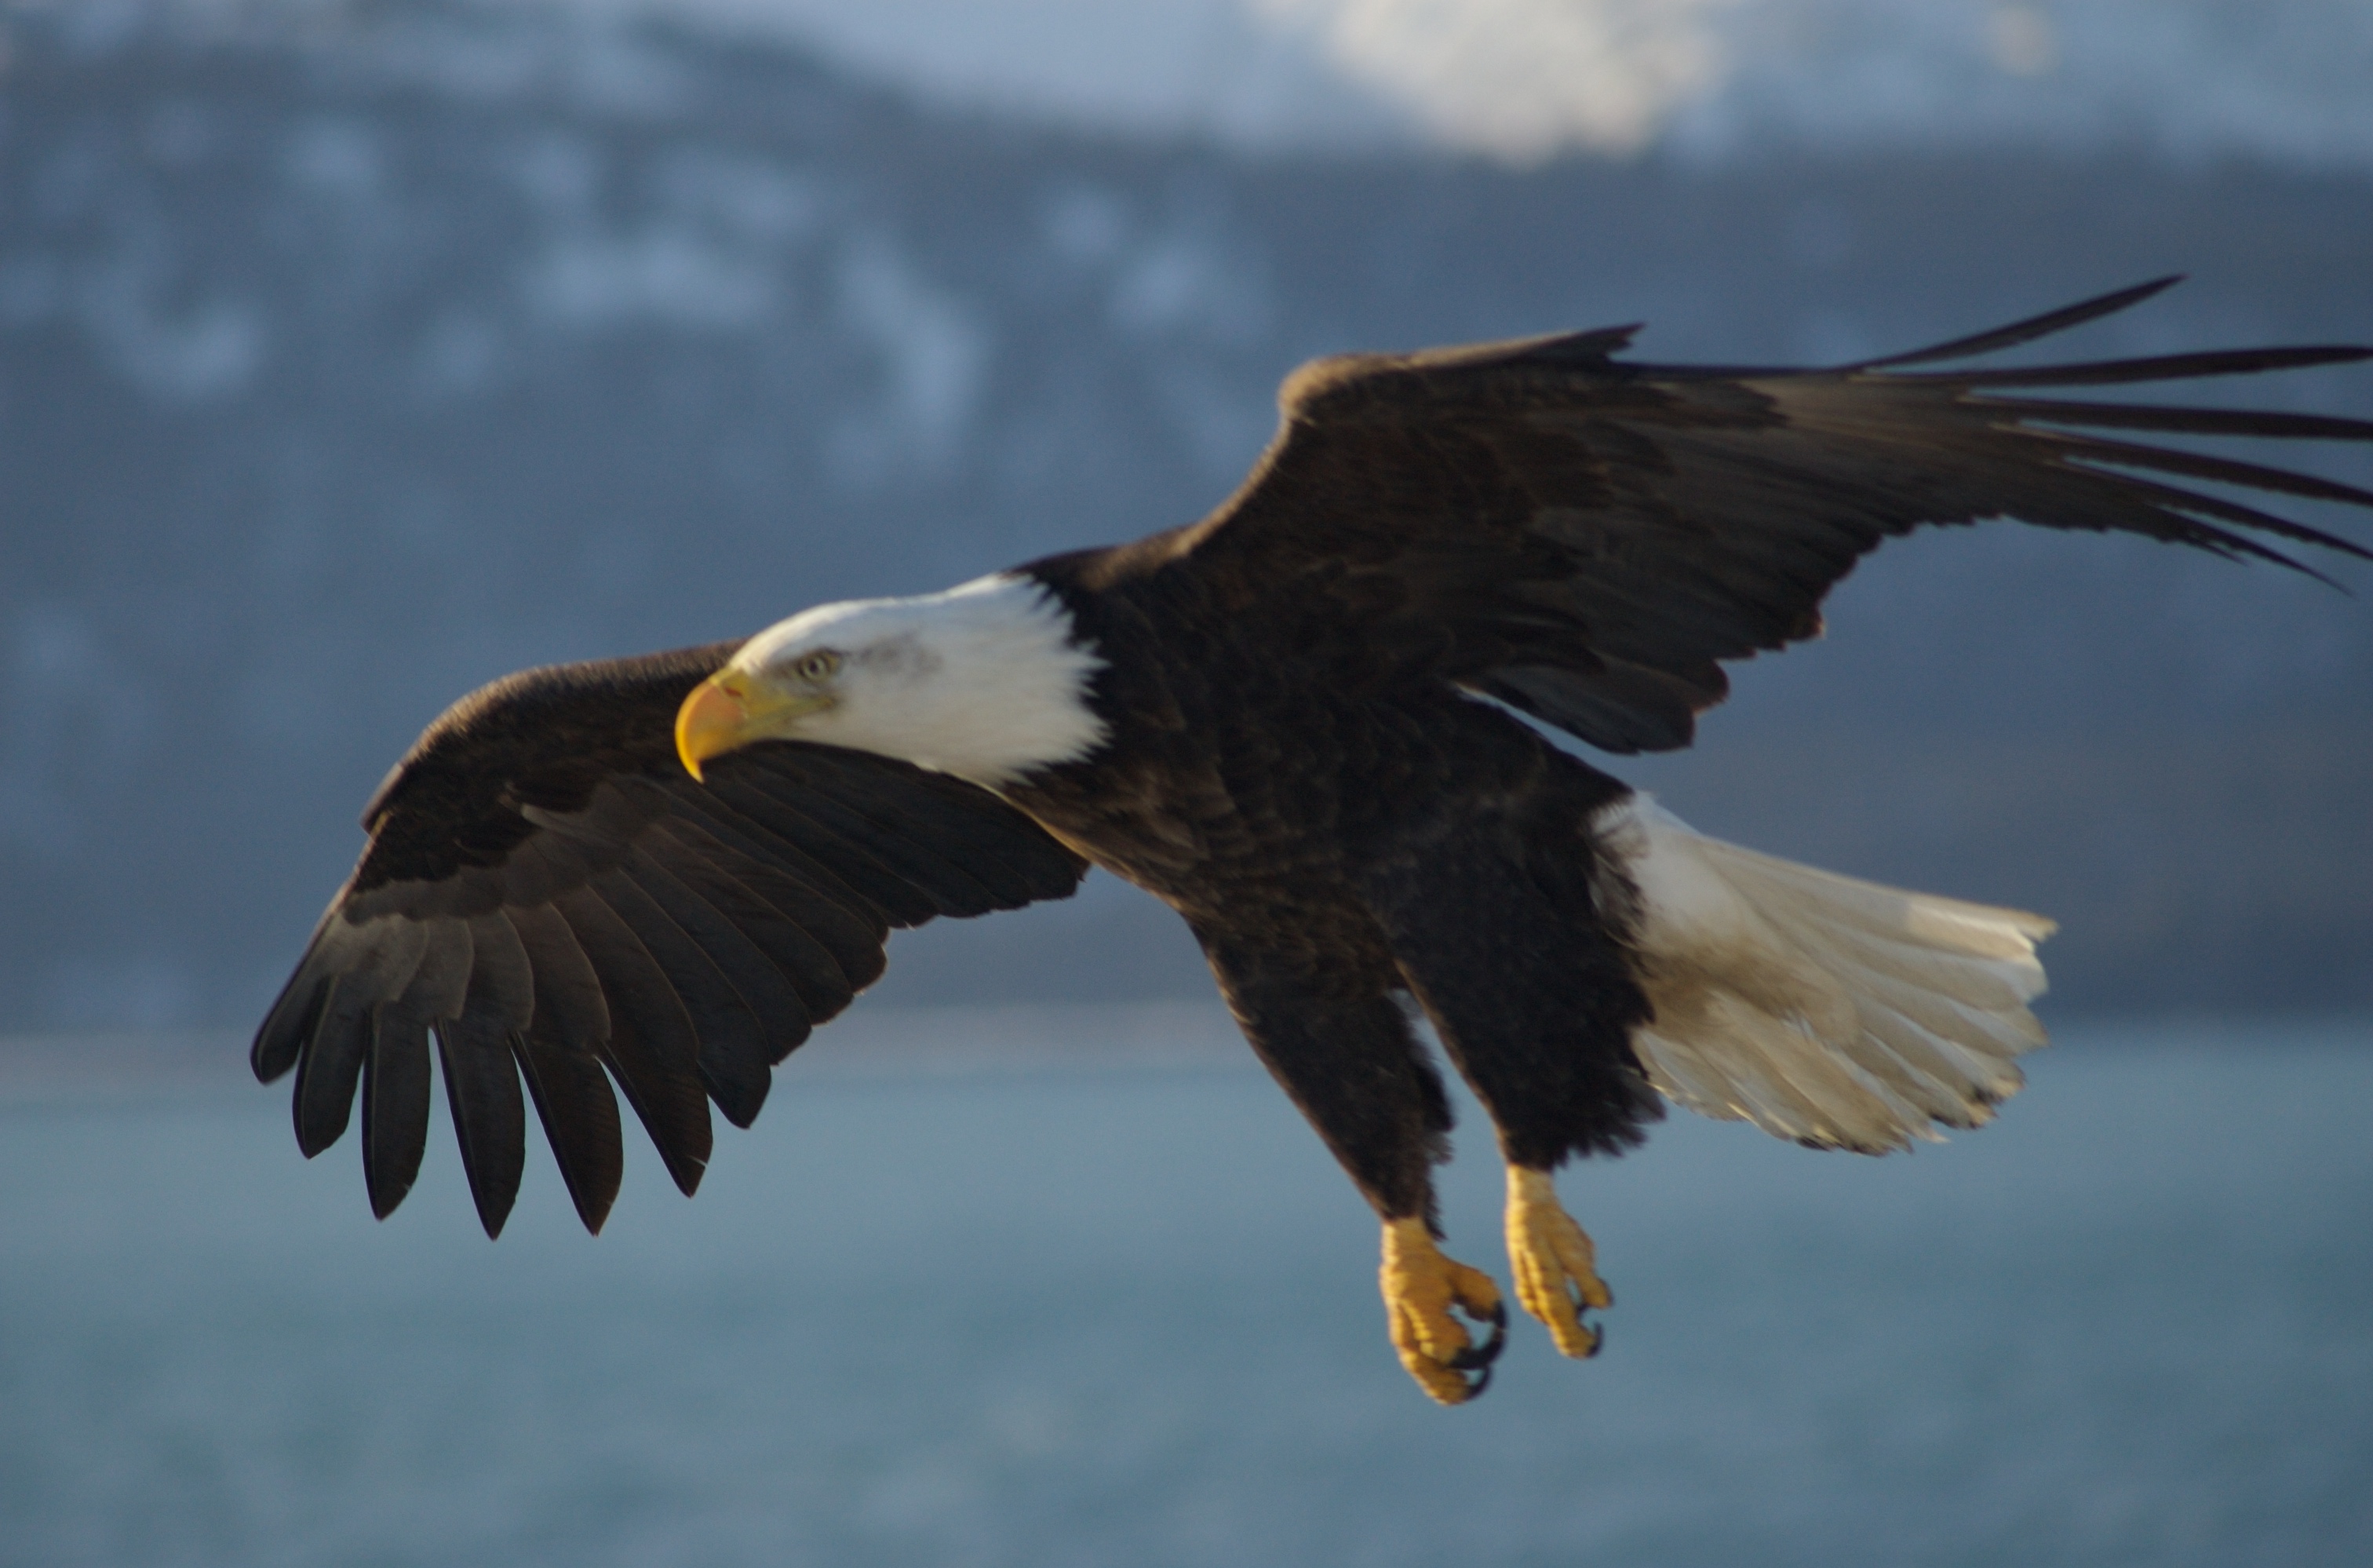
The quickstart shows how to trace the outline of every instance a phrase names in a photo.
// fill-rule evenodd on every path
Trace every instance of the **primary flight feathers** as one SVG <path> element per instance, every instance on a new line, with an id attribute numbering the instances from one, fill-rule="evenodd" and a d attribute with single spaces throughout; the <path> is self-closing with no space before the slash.
<path id="1" fill-rule="evenodd" d="M 522 672 L 469 696 L 432 724 L 366 808 L 371 841 L 255 1041 L 251 1063 L 266 1082 L 298 1066 L 294 1105 L 298 1143 L 310 1157 L 342 1136 L 360 1081 L 367 1181 L 375 1213 L 391 1212 L 417 1175 L 429 1114 L 432 1028 L 472 1190 L 488 1234 L 498 1233 L 515 1198 L 524 1154 L 522 1071 L 579 1212 L 597 1231 L 618 1190 L 619 1117 L 603 1069 L 625 1094 L 683 1191 L 695 1191 L 711 1150 L 707 1101 L 746 1127 L 766 1096 L 771 1068 L 883 972 L 888 930 L 1070 895 L 1086 864 L 1011 808 L 972 785 L 875 755 L 787 743 L 720 758 L 705 788 L 678 764 L 671 727 L 684 695 L 740 645 L 729 642 L 673 653 Z"/>
<path id="2" fill-rule="evenodd" d="M 1874 888 L 1702 840 L 1478 695 L 1616 754 L 1678 748 L 1728 688 L 1722 663 L 1817 634 L 1826 591 L 1882 540 L 1917 527 L 2006 517 L 2052 528 L 2115 532 L 2297 567 L 2284 545 L 2368 556 L 2360 546 L 2233 497 L 2253 492 L 2373 507 L 2373 492 L 2135 436 L 2373 439 L 2373 423 L 2297 414 L 2076 400 L 2064 392 L 2362 360 L 2363 347 L 2275 348 L 2001 370 L 1925 368 L 2010 347 L 2135 304 L 2168 279 L 1914 353 L 1829 369 L 1671 368 L 1616 360 L 1629 330 L 1313 363 L 1284 383 L 1281 428 L 1240 490 L 1203 521 L 1121 546 L 1052 557 L 939 595 L 820 608 L 742 643 L 523 673 L 468 697 L 431 726 L 368 807 L 369 844 L 254 1043 L 260 1078 L 297 1070 L 296 1130 L 309 1156 L 342 1135 L 358 1083 L 372 1208 L 392 1211 L 417 1173 L 429 1109 L 433 1039 L 482 1222 L 498 1231 L 520 1180 L 526 1083 L 583 1221 L 598 1228 L 619 1186 L 618 1085 L 687 1193 L 710 1152 L 707 1103 L 747 1124 L 782 1057 L 880 974 L 889 929 L 1069 895 L 1091 861 L 1149 889 L 1186 918 L 1244 1030 L 1387 1223 L 1386 1289 L 1402 1360 L 1437 1399 L 1470 1398 L 1481 1362 L 1447 1310 L 1497 1311 L 1485 1278 L 1431 1249 L 1431 1165 L 1450 1119 L 1437 1074 L 1395 999 L 1414 996 L 1501 1129 L 1525 1301 L 1571 1354 L 1596 1344 L 1574 1313 L 1607 1297 L 1543 1175 L 1573 1153 L 1619 1153 L 1669 1096 L 1818 1145 L 1877 1150 L 1986 1116 L 2033 1043 L 2039 918 Z"/>

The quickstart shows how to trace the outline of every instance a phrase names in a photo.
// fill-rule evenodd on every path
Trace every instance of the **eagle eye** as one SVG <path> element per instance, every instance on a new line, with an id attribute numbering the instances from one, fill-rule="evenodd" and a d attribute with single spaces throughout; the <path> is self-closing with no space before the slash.
<path id="1" fill-rule="evenodd" d="M 801 679 L 812 682 L 822 681 L 836 673 L 841 663 L 841 658 L 836 651 L 817 650 L 803 656 L 792 665 L 793 673 Z"/>

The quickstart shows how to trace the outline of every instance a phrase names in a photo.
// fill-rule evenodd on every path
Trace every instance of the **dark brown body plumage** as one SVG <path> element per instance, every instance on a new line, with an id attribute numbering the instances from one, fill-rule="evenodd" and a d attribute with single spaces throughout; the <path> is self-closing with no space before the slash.
<path id="1" fill-rule="evenodd" d="M 1628 1043 L 1647 1006 L 1592 889 L 1606 875 L 1584 824 L 1628 788 L 1556 749 L 1509 715 L 1434 681 L 1401 682 L 1365 649 L 1315 637 L 1279 645 L 1271 635 L 1280 614 L 1220 614 L 1174 555 L 1144 549 L 1063 557 L 1027 568 L 1064 599 L 1081 639 L 1107 659 L 1089 700 L 1113 731 L 1098 756 L 1043 772 L 1006 796 L 1079 853 L 1162 898 L 1187 919 L 1245 1036 L 1383 1216 L 1432 1214 L 1429 1165 L 1443 1157 L 1451 1116 L 1442 1086 L 1401 1002 L 1413 997 L 1493 1117 L 1511 1160 L 1549 1169 L 1574 1152 L 1615 1151 L 1639 1141 L 1639 1125 L 1662 1114 Z"/>

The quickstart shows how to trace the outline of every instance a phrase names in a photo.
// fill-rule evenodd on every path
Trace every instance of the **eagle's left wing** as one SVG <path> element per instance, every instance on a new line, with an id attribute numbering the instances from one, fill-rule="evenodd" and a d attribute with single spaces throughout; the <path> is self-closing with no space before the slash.
<path id="1" fill-rule="evenodd" d="M 868 753 L 794 743 L 762 743 L 715 761 L 704 788 L 678 762 L 672 730 L 678 705 L 740 645 L 727 642 L 668 654 L 525 671 L 464 697 L 432 724 L 365 808 L 369 842 L 254 1041 L 251 1066 L 265 1082 L 297 1069 L 293 1107 L 299 1147 L 310 1157 L 343 1135 L 360 1083 L 365 1174 L 374 1211 L 388 1214 L 413 1185 L 427 1138 L 433 1036 L 473 1195 L 488 1234 L 498 1233 L 515 1198 L 524 1154 L 523 1075 L 580 1218 L 598 1230 L 618 1189 L 621 1152 L 614 1078 L 684 1192 L 694 1190 L 711 1152 L 707 1100 L 746 1127 L 767 1094 L 771 1068 L 883 972 L 888 930 L 1070 895 L 1086 865 L 1023 814 L 974 784 Z"/>
<path id="2" fill-rule="evenodd" d="M 1818 634 L 1820 601 L 1863 554 L 1913 527 L 2009 517 L 2052 528 L 2133 532 L 2222 554 L 2287 561 L 2269 538 L 2367 556 L 2367 550 L 2190 482 L 2373 507 L 2373 492 L 2309 475 L 2090 431 L 2373 440 L 2373 423 L 2335 417 L 2035 397 L 2033 389 L 2123 386 L 2362 360 L 2373 350 L 2343 346 L 2259 349 L 2030 369 L 1930 371 L 1911 368 L 1998 351 L 2117 311 L 2168 287 L 2169 278 L 1912 354 L 1818 370 L 1666 367 L 1615 360 L 1631 328 L 1397 356 L 1350 355 L 1305 365 L 1281 389 L 1282 427 L 1244 487 L 1205 522 L 1151 544 L 1250 614 L 1325 622 L 1329 644 L 1352 638 L 1379 681 L 1427 673 L 1493 696 L 1613 753 L 1677 749 L 1691 741 L 1695 717 L 1728 693 L 1721 663 Z"/>

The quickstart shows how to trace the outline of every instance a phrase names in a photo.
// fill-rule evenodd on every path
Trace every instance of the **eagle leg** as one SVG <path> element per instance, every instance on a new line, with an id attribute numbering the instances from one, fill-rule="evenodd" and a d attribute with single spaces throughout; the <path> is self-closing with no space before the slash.
<path id="1" fill-rule="evenodd" d="M 1582 1309 L 1611 1307 L 1613 1293 L 1595 1271 L 1595 1248 L 1588 1235 L 1561 1206 L 1549 1172 L 1510 1164 L 1507 1167 L 1508 1189 L 1505 1225 L 1515 1293 L 1524 1309 L 1548 1328 L 1560 1352 L 1572 1358 L 1595 1356 L 1603 1345 L 1603 1331 L 1582 1322 Z"/>
<path id="2" fill-rule="evenodd" d="M 1422 1217 L 1406 1217 L 1384 1222 L 1381 1285 L 1387 1309 L 1389 1332 L 1404 1366 L 1430 1397 L 1445 1405 L 1463 1403 L 1480 1395 L 1490 1384 L 1490 1365 L 1504 1343 L 1506 1315 L 1496 1283 L 1487 1274 L 1451 1259 L 1438 1248 Z M 1479 1347 L 1451 1312 L 1454 1305 L 1475 1322 L 1491 1325 L 1490 1336 Z"/>

